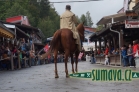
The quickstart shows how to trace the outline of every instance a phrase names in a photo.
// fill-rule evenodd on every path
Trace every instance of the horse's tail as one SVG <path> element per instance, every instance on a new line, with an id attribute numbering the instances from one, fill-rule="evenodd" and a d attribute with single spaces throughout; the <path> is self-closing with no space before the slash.
<path id="1" fill-rule="evenodd" d="M 52 52 L 55 50 L 58 45 L 59 42 L 61 38 L 61 30 L 57 30 L 54 35 L 52 40 L 50 44 L 50 47 L 49 51 Z"/>
<path id="2" fill-rule="evenodd" d="M 40 56 L 42 57 L 39 59 L 43 59 L 46 58 L 49 54 L 50 56 L 50 52 L 51 53 L 55 50 L 58 45 L 58 43 L 61 38 L 61 30 L 57 30 L 54 34 L 53 37 L 52 41 L 51 41 L 49 50 L 44 54 Z"/>

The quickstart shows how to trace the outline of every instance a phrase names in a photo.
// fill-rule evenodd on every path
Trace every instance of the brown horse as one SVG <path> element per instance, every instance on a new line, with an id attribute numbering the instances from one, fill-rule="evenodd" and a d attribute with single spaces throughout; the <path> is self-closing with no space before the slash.
<path id="1" fill-rule="evenodd" d="M 76 62 L 75 60 L 76 65 L 75 70 L 77 72 L 78 56 L 80 51 L 79 51 L 77 46 L 76 41 L 73 37 L 73 34 L 71 30 L 67 29 L 59 29 L 61 30 L 57 30 L 54 34 L 53 38 L 50 45 L 49 51 L 44 55 L 41 57 L 45 57 L 52 52 L 54 53 L 55 70 L 55 78 L 56 78 L 60 77 L 58 76 L 57 65 L 57 56 L 58 52 L 63 53 L 64 53 L 65 63 L 65 69 L 66 77 L 69 77 L 67 66 L 68 58 L 70 55 L 71 59 L 72 69 L 72 73 L 76 73 L 74 71 L 74 65 L 73 54 L 75 54 Z M 78 32 L 81 40 L 83 41 L 84 39 L 84 27 L 83 25 L 84 23 L 80 24 L 77 27 Z"/>

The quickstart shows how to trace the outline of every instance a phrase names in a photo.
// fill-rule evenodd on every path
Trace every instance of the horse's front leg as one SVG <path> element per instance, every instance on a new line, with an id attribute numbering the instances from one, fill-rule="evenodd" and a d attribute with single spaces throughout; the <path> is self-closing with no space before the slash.
<path id="1" fill-rule="evenodd" d="M 75 73 L 74 70 L 74 63 L 73 54 L 69 55 L 71 56 L 71 60 L 72 68 L 72 73 L 74 74 Z"/>
<path id="2" fill-rule="evenodd" d="M 58 51 L 56 49 L 54 52 L 54 57 L 55 69 L 55 78 L 59 78 L 57 68 L 57 55 Z"/>
<path id="3" fill-rule="evenodd" d="M 76 64 L 75 69 L 76 73 L 78 73 L 78 66 L 77 68 L 78 64 L 78 58 L 79 52 L 76 52 L 75 55 L 76 59 L 75 64 Z"/>
<path id="4" fill-rule="evenodd" d="M 68 60 L 69 53 L 67 52 L 65 52 L 65 69 L 66 77 L 68 78 L 69 77 L 67 64 Z"/>

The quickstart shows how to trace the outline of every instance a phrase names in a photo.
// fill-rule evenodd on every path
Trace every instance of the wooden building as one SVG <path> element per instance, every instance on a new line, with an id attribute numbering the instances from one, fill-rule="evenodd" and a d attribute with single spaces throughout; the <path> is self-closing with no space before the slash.
<path id="1" fill-rule="evenodd" d="M 121 55 L 120 48 L 124 45 L 128 46 L 129 43 L 132 43 L 133 40 L 135 40 L 139 39 L 139 31 L 138 31 L 139 29 L 133 26 L 137 26 L 136 21 L 138 24 L 137 19 L 135 22 L 135 19 L 133 24 L 132 21 L 133 23 L 133 18 L 132 20 L 130 19 L 132 14 L 128 11 L 125 13 L 121 13 L 108 16 L 102 18 L 97 24 L 98 25 L 103 25 L 103 29 L 98 32 L 95 33 L 97 34 L 92 35 L 90 39 L 96 43 L 99 42 L 99 48 L 96 47 L 96 49 L 98 49 L 102 50 L 101 44 L 100 44 L 103 40 L 105 44 L 105 46 L 108 45 L 109 47 L 109 51 L 113 50 L 117 50 L 117 49 L 119 50 L 119 54 L 114 54 L 110 53 L 110 64 L 113 65 L 122 65 Z M 105 56 L 104 55 L 102 56 L 98 55 L 96 56 L 97 62 L 98 63 L 104 64 L 104 60 Z M 94 45 L 97 46 L 97 44 Z M 104 47 L 103 49 L 105 49 Z"/>

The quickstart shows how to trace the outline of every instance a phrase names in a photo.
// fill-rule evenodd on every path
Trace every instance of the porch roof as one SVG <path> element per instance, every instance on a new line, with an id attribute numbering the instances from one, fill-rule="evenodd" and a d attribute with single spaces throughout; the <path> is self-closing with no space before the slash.
<path id="1" fill-rule="evenodd" d="M 106 16 L 100 19 L 100 20 L 97 24 L 97 25 L 101 25 L 109 23 L 111 23 L 113 17 L 113 22 L 117 22 L 122 21 L 126 19 L 126 14 L 124 13 L 120 13 L 118 14 L 117 14 Z"/>

